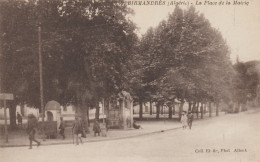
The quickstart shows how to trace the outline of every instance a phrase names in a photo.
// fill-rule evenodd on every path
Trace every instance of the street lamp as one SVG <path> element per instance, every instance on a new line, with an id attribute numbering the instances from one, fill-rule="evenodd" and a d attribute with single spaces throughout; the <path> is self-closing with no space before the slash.
<path id="1" fill-rule="evenodd" d="M 42 122 L 44 122 L 45 112 L 43 102 L 43 86 L 42 71 L 42 61 L 41 46 L 41 23 L 39 23 L 38 30 L 38 42 L 39 48 L 38 46 L 39 50 L 38 52 L 39 54 L 39 67 L 40 83 L 40 100 L 42 115 Z"/>

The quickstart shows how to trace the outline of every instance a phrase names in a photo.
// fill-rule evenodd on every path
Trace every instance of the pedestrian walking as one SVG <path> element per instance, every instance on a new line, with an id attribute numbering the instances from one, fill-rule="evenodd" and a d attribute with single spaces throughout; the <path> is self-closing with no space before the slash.
<path id="1" fill-rule="evenodd" d="M 187 125 L 188 120 L 187 122 L 188 119 L 187 118 L 186 112 L 183 112 L 181 117 L 181 121 L 183 129 L 186 129 Z"/>
<path id="2" fill-rule="evenodd" d="M 193 118 L 193 114 L 190 110 L 188 113 L 188 123 L 189 129 L 191 129 L 193 120 L 194 116 Z"/>
<path id="3" fill-rule="evenodd" d="M 17 111 L 17 119 L 18 125 L 22 126 L 22 117 Z"/>
<path id="4" fill-rule="evenodd" d="M 79 141 L 83 144 L 81 137 L 82 135 L 82 125 L 78 117 L 76 115 L 75 120 L 73 124 L 72 130 L 73 134 L 73 142 L 74 140 L 74 134 L 76 138 L 76 145 L 80 145 L 79 144 L 78 140 L 81 140 Z"/>
<path id="5" fill-rule="evenodd" d="M 32 143 L 33 141 L 37 143 L 37 147 L 40 146 L 40 142 L 35 139 L 36 130 L 38 126 L 38 121 L 34 115 L 33 114 L 29 114 L 31 115 L 28 115 L 28 125 L 27 130 L 29 137 L 30 145 L 29 149 L 32 149 Z"/>
<path id="6" fill-rule="evenodd" d="M 93 126 L 94 135 L 95 137 L 97 133 L 99 137 L 100 135 L 101 130 L 98 120 L 95 120 L 95 122 Z"/>
<path id="7" fill-rule="evenodd" d="M 60 134 L 63 138 L 64 141 L 65 137 L 65 122 L 63 121 L 63 117 L 60 117 L 60 127 L 59 125 L 60 133 L 59 131 Z"/>

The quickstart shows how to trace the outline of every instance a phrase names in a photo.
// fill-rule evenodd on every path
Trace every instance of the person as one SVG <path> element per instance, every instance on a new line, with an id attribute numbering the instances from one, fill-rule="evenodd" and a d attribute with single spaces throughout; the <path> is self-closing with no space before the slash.
<path id="1" fill-rule="evenodd" d="M 63 121 L 63 117 L 60 117 L 60 124 L 59 128 L 60 130 L 60 134 L 63 138 L 64 141 L 65 138 L 65 133 L 64 135 L 65 129 L 65 122 Z"/>
<path id="2" fill-rule="evenodd" d="M 193 120 L 193 114 L 190 110 L 188 113 L 188 123 L 189 129 L 191 129 Z"/>
<path id="3" fill-rule="evenodd" d="M 81 137 L 86 138 L 86 131 L 84 127 L 85 123 L 83 119 L 81 117 L 80 121 L 81 125 L 81 135 L 82 133 Z"/>
<path id="4" fill-rule="evenodd" d="M 28 115 L 28 125 L 27 130 L 29 137 L 30 145 L 29 149 L 32 149 L 32 143 L 33 141 L 37 143 L 37 147 L 40 146 L 40 142 L 35 139 L 36 129 L 38 125 L 38 121 L 34 115 L 33 114 L 29 114 L 31 115 Z"/>
<path id="5" fill-rule="evenodd" d="M 22 117 L 17 111 L 17 117 L 18 125 L 21 125 L 22 127 Z"/>
<path id="6" fill-rule="evenodd" d="M 133 127 L 136 129 L 144 129 L 140 126 L 142 125 L 138 125 L 135 120 L 133 123 Z"/>
<path id="7" fill-rule="evenodd" d="M 93 126 L 94 135 L 95 137 L 97 133 L 99 137 L 100 136 L 100 132 L 101 132 L 100 126 L 98 120 L 95 120 L 95 122 Z"/>
<path id="8" fill-rule="evenodd" d="M 79 145 L 78 138 L 83 145 L 83 143 L 81 138 L 82 134 L 82 125 L 78 117 L 76 115 L 75 120 L 73 124 L 72 131 L 73 135 L 76 135 L 76 145 Z M 73 144 L 74 142 L 74 136 L 73 138 Z"/>
<path id="9" fill-rule="evenodd" d="M 181 117 L 181 121 L 183 129 L 186 129 L 187 125 L 187 117 L 186 112 L 183 112 Z"/>

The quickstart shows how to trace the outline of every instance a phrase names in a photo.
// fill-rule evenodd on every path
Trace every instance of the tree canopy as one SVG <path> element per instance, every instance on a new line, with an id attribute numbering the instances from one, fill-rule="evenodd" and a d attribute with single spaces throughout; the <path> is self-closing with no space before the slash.
<path id="1" fill-rule="evenodd" d="M 229 57 L 230 53 L 229 47 L 219 31 L 211 26 L 210 22 L 192 6 L 186 9 L 182 9 L 177 6 L 167 19 L 161 21 L 155 28 L 149 28 L 145 34 L 139 39 L 136 34 L 137 26 L 127 17 L 134 12 L 122 1 L 113 2 L 109 1 L 61 0 L 46 1 L 42 0 L 9 0 L 0 2 L 0 31 L 1 41 L 0 70 L 1 92 L 15 93 L 15 101 L 12 106 L 23 103 L 40 108 L 39 58 L 37 53 L 41 45 L 43 61 L 43 77 L 44 101 L 55 100 L 64 105 L 71 103 L 77 105 L 78 114 L 82 111 L 84 117 L 87 106 L 95 107 L 101 99 L 109 99 L 116 95 L 123 90 L 130 91 L 135 101 L 141 104 L 148 101 L 156 102 L 158 106 L 166 104 L 171 107 L 177 99 L 181 102 L 198 103 L 228 101 L 232 100 L 237 101 L 256 97 L 256 88 L 259 83 L 259 75 L 255 69 L 257 63 L 253 62 L 232 64 Z M 39 44 L 39 36 L 41 36 L 41 44 Z"/>
<path id="2" fill-rule="evenodd" d="M 231 83 L 231 79 L 233 74 L 233 70 L 231 62 L 229 58 L 229 49 L 220 32 L 212 27 L 207 19 L 203 15 L 198 13 L 193 6 L 185 10 L 183 10 L 177 6 L 173 12 L 169 15 L 167 20 L 163 20 L 156 28 L 150 28 L 144 36 L 142 37 L 139 54 L 142 59 L 142 63 L 139 70 L 141 82 L 143 94 L 146 94 L 143 92 L 150 92 L 149 100 L 165 102 L 171 102 L 176 98 L 183 102 L 185 101 L 192 102 L 204 102 L 209 101 L 214 102 L 218 102 L 222 99 L 230 97 L 229 90 L 228 90 Z"/>

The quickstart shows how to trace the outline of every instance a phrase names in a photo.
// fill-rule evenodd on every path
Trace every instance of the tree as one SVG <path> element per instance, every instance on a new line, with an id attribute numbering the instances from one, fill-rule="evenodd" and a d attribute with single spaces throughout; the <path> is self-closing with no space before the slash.
<path id="1" fill-rule="evenodd" d="M 37 28 L 40 23 L 42 30 L 42 39 L 43 59 L 44 97 L 46 101 L 54 99 L 63 104 L 72 103 L 78 105 L 77 112 L 83 114 L 82 117 L 85 121 L 87 107 L 95 105 L 102 98 L 108 98 L 127 87 L 126 83 L 129 63 L 137 38 L 135 32 L 136 26 L 125 17 L 133 12 L 122 3 L 110 3 L 103 1 L 78 1 L 74 0 L 64 1 L 37 1 L 33 0 L 27 1 L 13 1 L 1 2 L 1 15 L 3 15 L 3 26 L 5 26 L 1 34 L 5 35 L 2 53 L 1 62 L 8 64 L 5 68 L 1 68 L 3 91 L 9 91 L 17 94 L 16 90 L 21 89 L 20 100 L 31 105 L 39 107 L 39 83 L 38 72 L 34 70 L 38 68 L 38 59 L 36 54 L 38 50 L 37 38 Z M 18 94 L 14 100 L 18 102 Z M 24 57 L 17 57 L 19 54 Z M 22 87 L 16 87 L 17 85 Z"/>
<path id="2" fill-rule="evenodd" d="M 233 102 L 237 103 L 237 112 L 240 105 L 243 105 L 243 109 L 245 109 L 244 105 L 245 106 L 247 102 L 248 101 L 252 101 L 257 95 L 257 90 L 259 83 L 259 75 L 260 77 L 259 70 L 259 61 L 251 61 L 243 63 L 238 60 L 236 64 L 233 65 L 233 66 L 235 70 L 235 76 L 233 82 Z"/>
<path id="3" fill-rule="evenodd" d="M 198 112 L 199 102 L 218 102 L 223 98 L 228 96 L 227 90 L 231 80 L 229 76 L 232 71 L 231 64 L 229 58 L 229 51 L 226 43 L 219 32 L 215 29 L 211 27 L 209 22 L 203 15 L 198 13 L 192 5 L 191 7 L 184 11 L 180 8 L 176 7 L 172 14 L 170 14 L 167 20 L 163 20 L 155 29 L 149 29 L 142 39 L 140 45 L 141 49 L 139 53 L 143 61 L 147 63 L 141 66 L 143 73 L 141 80 L 145 83 L 150 86 L 150 98 L 158 104 L 162 105 L 166 103 L 170 106 L 176 98 L 181 101 L 179 116 L 181 115 L 182 107 L 185 101 L 192 103 L 195 107 L 194 111 Z M 144 87 L 140 86 L 145 90 Z"/>

